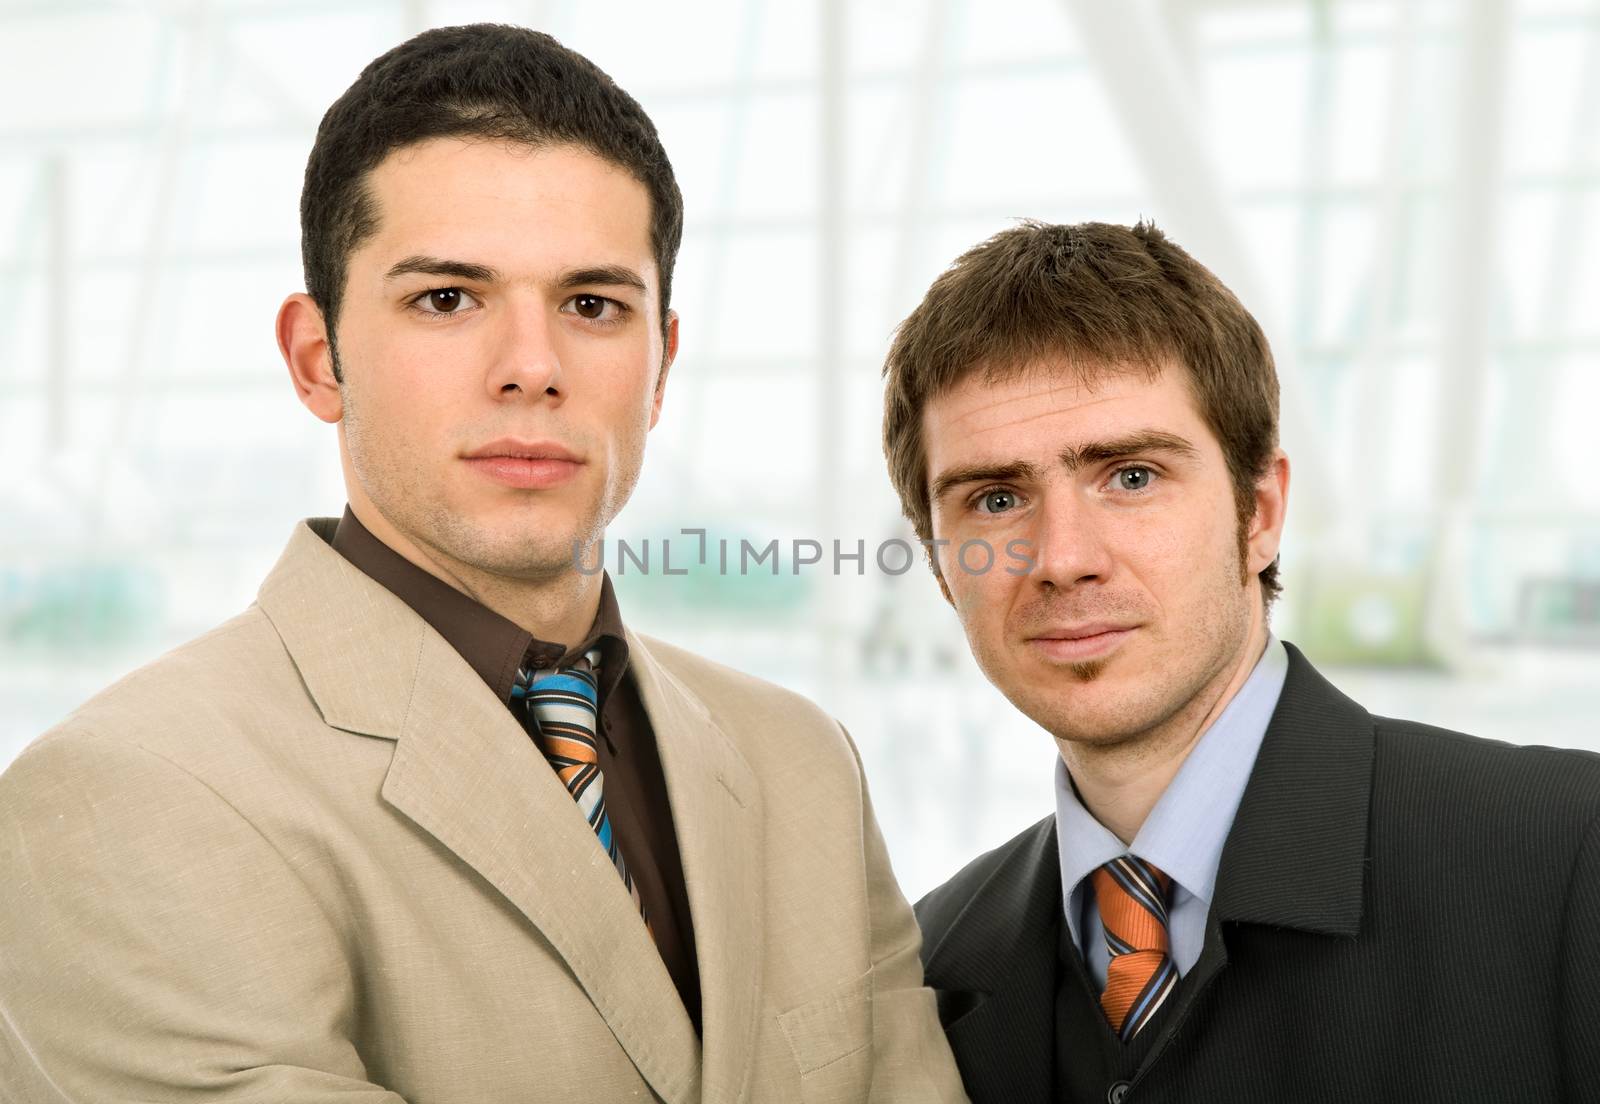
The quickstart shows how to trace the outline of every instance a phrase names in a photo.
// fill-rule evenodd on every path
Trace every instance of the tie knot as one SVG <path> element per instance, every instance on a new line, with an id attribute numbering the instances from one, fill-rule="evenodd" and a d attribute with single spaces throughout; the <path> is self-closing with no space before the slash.
<path id="1" fill-rule="evenodd" d="M 1170 877 L 1151 864 L 1132 855 L 1124 855 L 1096 869 L 1091 876 L 1097 904 L 1113 955 L 1147 950 L 1165 952 L 1168 948 L 1168 909 L 1172 884 Z"/>
<path id="2" fill-rule="evenodd" d="M 597 763 L 596 733 L 598 708 L 598 689 L 595 668 L 599 658 L 599 649 L 593 649 L 570 665 L 553 668 L 520 670 L 512 691 L 513 703 L 521 705 L 532 722 L 531 727 L 546 754 L 560 771 L 563 766 L 587 766 Z"/>
<path id="3" fill-rule="evenodd" d="M 520 701 L 532 693 L 565 686 L 572 692 L 596 702 L 601 651 L 595 646 L 569 664 L 555 667 L 539 668 L 528 665 L 519 668 L 512 687 L 512 701 Z"/>
<path id="4" fill-rule="evenodd" d="M 1178 973 L 1169 951 L 1168 908 L 1172 884 L 1170 878 L 1148 862 L 1126 854 L 1096 869 L 1091 876 L 1110 960 L 1100 1001 L 1110 1024 L 1124 1043 L 1130 1040 L 1152 1020 L 1176 985 Z"/>

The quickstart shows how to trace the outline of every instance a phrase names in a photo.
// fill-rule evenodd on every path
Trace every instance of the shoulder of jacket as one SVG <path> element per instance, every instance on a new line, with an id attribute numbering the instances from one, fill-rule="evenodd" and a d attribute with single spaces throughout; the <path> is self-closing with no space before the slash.
<path id="1" fill-rule="evenodd" d="M 814 724 L 837 730 L 840 726 L 822 707 L 800 693 L 656 638 L 640 635 L 639 639 L 647 647 L 651 657 L 666 671 L 709 705 L 723 706 L 733 702 L 748 708 L 774 711 L 792 722 Z"/>
<path id="2" fill-rule="evenodd" d="M 176 751 L 190 736 L 209 740 L 225 739 L 228 730 L 251 723 L 251 701 L 259 701 L 261 693 L 305 693 L 279 637 L 261 610 L 252 604 L 246 611 L 139 667 L 93 695 L 26 747 L 24 751 L 61 740 L 93 739 L 103 747 L 107 741 L 141 747 L 175 761 L 181 757 Z"/>
<path id="3" fill-rule="evenodd" d="M 1380 769 L 1398 770 L 1471 802 L 1483 815 L 1498 813 L 1507 824 L 1565 822 L 1588 827 L 1600 814 L 1600 754 L 1577 749 L 1515 743 L 1475 736 L 1414 721 L 1373 716 Z"/>
<path id="4" fill-rule="evenodd" d="M 914 907 L 919 923 L 930 935 L 951 925 L 974 900 L 982 895 L 987 885 L 1015 864 L 1040 861 L 1047 837 L 1053 836 L 1054 814 L 1035 823 L 1004 843 L 973 858 L 947 880 L 920 899 Z"/>

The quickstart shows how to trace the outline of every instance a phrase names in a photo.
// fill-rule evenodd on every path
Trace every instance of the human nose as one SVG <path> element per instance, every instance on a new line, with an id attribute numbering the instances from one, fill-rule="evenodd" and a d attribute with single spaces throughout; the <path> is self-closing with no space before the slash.
<path id="1" fill-rule="evenodd" d="M 505 315 L 505 321 L 491 356 L 487 384 L 492 396 L 498 399 L 544 395 L 556 400 L 564 394 L 561 361 L 555 333 L 556 321 L 542 303 L 531 303 L 516 306 Z"/>
<path id="2" fill-rule="evenodd" d="M 1113 558 L 1103 523 L 1092 503 L 1084 502 L 1076 492 L 1065 491 L 1047 496 L 1035 527 L 1032 574 L 1037 585 L 1063 589 L 1086 583 L 1105 581 L 1112 572 Z"/>

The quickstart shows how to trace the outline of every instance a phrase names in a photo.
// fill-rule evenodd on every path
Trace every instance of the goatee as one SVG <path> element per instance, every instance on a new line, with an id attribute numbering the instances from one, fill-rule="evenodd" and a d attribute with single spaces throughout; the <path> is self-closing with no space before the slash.
<path id="1" fill-rule="evenodd" d="M 1110 659 L 1101 659 L 1067 664 L 1067 670 L 1071 676 L 1079 682 L 1086 683 L 1094 681 L 1103 671 Z"/>

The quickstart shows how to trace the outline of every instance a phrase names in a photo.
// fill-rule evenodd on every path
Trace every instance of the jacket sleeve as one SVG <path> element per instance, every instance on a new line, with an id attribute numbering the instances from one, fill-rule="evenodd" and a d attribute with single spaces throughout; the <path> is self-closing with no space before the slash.
<path id="1" fill-rule="evenodd" d="M 1563 1065 L 1564 1100 L 1572 1104 L 1600 1104 L 1600 817 L 1596 817 L 1588 826 L 1575 862 L 1564 908 L 1560 986 L 1560 1016 Z"/>
<path id="2" fill-rule="evenodd" d="M 913 913 L 894 877 L 884 840 L 874 815 L 858 753 L 851 742 L 861 780 L 862 829 L 869 911 L 872 982 L 873 1065 L 870 1096 L 871 1104 L 898 1104 L 904 1102 L 967 1102 L 959 1074 L 939 1021 L 934 992 L 924 985 L 920 958 L 921 936 Z"/>
<path id="3" fill-rule="evenodd" d="M 216 791 L 166 758 L 127 742 L 80 732 L 60 732 L 31 747 L 0 778 L 0 1050 L 0 1099 L 26 1104 L 199 1099 L 222 1102 L 292 1100 L 300 1104 L 404 1104 L 399 1096 L 369 1082 L 349 1034 L 354 987 L 338 932 L 295 872 L 291 856 L 283 855 Z"/>

